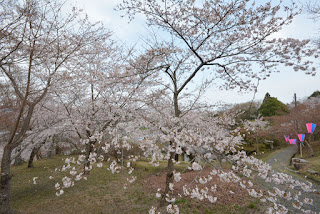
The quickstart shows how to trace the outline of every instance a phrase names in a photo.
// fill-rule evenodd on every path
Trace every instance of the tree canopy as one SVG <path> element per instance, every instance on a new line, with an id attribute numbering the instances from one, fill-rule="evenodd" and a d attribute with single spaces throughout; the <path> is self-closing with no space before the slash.
<path id="1" fill-rule="evenodd" d="M 278 115 L 278 116 L 287 114 L 289 111 L 287 106 L 276 98 L 275 97 L 271 97 L 269 93 L 267 93 L 264 98 L 263 102 L 258 110 L 258 113 L 262 115 L 260 116 L 266 117 Z"/>
<path id="2" fill-rule="evenodd" d="M 314 92 L 307 98 L 309 99 L 313 97 L 316 97 L 320 96 L 320 91 L 318 90 Z"/>

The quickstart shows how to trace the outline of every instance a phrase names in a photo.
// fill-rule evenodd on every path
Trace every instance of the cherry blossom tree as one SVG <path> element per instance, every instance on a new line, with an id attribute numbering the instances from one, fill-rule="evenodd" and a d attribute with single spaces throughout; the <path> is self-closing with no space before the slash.
<path id="1" fill-rule="evenodd" d="M 57 149 L 61 148 L 66 147 L 70 148 L 74 150 L 79 150 L 78 145 L 79 145 L 78 140 L 74 135 L 72 131 L 66 122 L 66 116 L 63 112 L 63 106 L 55 100 L 53 93 L 49 92 L 47 96 L 37 105 L 34 111 L 33 117 L 30 123 L 29 129 L 20 145 L 13 150 L 11 159 L 27 161 L 28 163 L 28 167 L 33 167 L 33 160 L 35 156 L 40 157 L 46 156 L 49 157 L 56 154 Z M 64 145 L 61 144 L 63 141 Z"/>
<path id="2" fill-rule="evenodd" d="M 306 12 L 311 15 L 312 19 L 316 22 L 318 22 L 320 17 L 320 5 L 318 3 L 314 2 L 315 3 L 310 2 L 306 2 L 305 5 Z M 319 46 L 319 39 L 316 38 L 315 41 L 318 46 Z"/>
<path id="3" fill-rule="evenodd" d="M 319 4 L 311 2 L 312 1 L 306 2 L 306 6 L 305 4 L 307 11 L 308 12 L 312 15 L 314 19 L 318 19 L 319 17 L 319 12 L 320 8 Z"/>
<path id="4" fill-rule="evenodd" d="M 145 101 L 153 87 L 157 87 L 155 82 L 157 75 L 153 71 L 130 56 L 131 51 L 126 55 L 124 50 L 112 43 L 106 44 L 99 44 L 97 48 L 103 50 L 89 56 L 75 68 L 76 75 L 69 79 L 72 83 L 69 91 L 63 90 L 59 90 L 55 91 L 55 96 L 60 103 L 64 110 L 65 120 L 69 130 L 73 130 L 73 135 L 79 139 L 79 146 L 81 152 L 77 159 L 73 158 L 69 158 L 65 159 L 65 164 L 61 167 L 56 169 L 54 178 L 59 177 L 58 173 L 67 171 L 71 174 L 62 178 L 61 182 L 57 182 L 55 186 L 57 196 L 64 194 L 65 189 L 74 186 L 76 182 L 82 179 L 86 179 L 93 167 L 102 167 L 104 159 L 110 163 L 108 169 L 113 173 L 118 173 L 122 170 L 128 169 L 127 183 L 124 184 L 124 189 L 137 178 L 132 174 L 133 170 L 130 164 L 138 159 L 135 155 L 127 157 L 127 167 L 124 166 L 124 150 L 129 150 L 133 147 L 135 142 L 141 137 L 139 119 L 135 112 L 143 107 Z M 118 165 L 121 158 L 122 165 Z"/>
<path id="5" fill-rule="evenodd" d="M 98 24 L 94 24 L 90 23 L 85 15 L 79 10 L 74 7 L 67 15 L 63 11 L 63 4 L 55 1 L 9 1 L 1 4 L 1 73 L 14 91 L 14 95 L 19 101 L 13 125 L 10 128 L 10 133 L 4 149 L 1 165 L 0 206 L 0 213 L 7 213 L 11 211 L 10 205 L 11 181 L 10 167 L 12 150 L 20 145 L 29 130 L 35 109 L 40 102 L 46 97 L 52 86 L 57 84 L 63 80 L 63 73 L 67 72 L 69 67 L 75 58 L 79 59 L 82 55 L 89 54 L 85 47 L 95 41 L 104 39 L 105 35 L 105 31 L 103 27 Z"/>
<path id="6" fill-rule="evenodd" d="M 315 75 L 315 68 L 310 58 L 314 56 L 316 50 L 308 46 L 309 41 L 290 38 L 270 38 L 273 34 L 280 31 L 282 27 L 291 23 L 294 16 L 298 14 L 295 4 L 288 6 L 269 2 L 259 5 L 252 1 L 242 0 L 224 1 L 166 0 L 162 1 L 152 0 L 148 1 L 140 0 L 124 0 L 117 9 L 125 11 L 131 20 L 136 14 L 145 15 L 148 26 L 159 28 L 165 36 L 154 36 L 155 40 L 145 54 L 146 61 L 157 60 L 153 64 L 158 68 L 162 68 L 164 80 L 162 84 L 167 85 L 172 97 L 173 117 L 182 118 L 186 109 L 180 109 L 181 102 L 187 103 L 191 96 L 186 87 L 192 85 L 192 81 L 200 82 L 199 92 L 207 87 L 213 80 L 222 79 L 226 88 L 235 88 L 246 89 L 254 87 L 250 84 L 252 79 L 266 79 L 271 73 L 279 71 L 278 65 L 290 66 L 295 71 L 301 70 L 309 74 Z M 168 166 L 166 186 L 163 196 L 168 193 L 169 185 L 173 179 L 173 159 L 176 153 L 173 149 L 168 158 Z M 176 143 L 173 137 L 169 144 L 175 148 Z M 285 16 L 278 15 L 282 7 L 285 12 Z M 203 78 L 199 81 L 202 72 Z M 192 100 L 197 101 L 198 97 Z M 194 102 L 190 102 L 192 107 Z"/>
<path id="7" fill-rule="evenodd" d="M 110 32 L 99 25 L 92 24 L 75 7 L 67 16 L 63 12 L 63 5 L 54 1 L 27 1 L 20 3 L 9 3 L 1 5 L 1 26 L 0 39 L 9 43 L 3 43 L 0 63 L 1 73 L 9 84 L 18 104 L 8 141 L 5 147 L 1 166 L 0 213 L 10 213 L 10 193 L 11 183 L 10 166 L 12 151 L 24 142 L 28 145 L 33 141 L 35 135 L 40 132 L 38 144 L 51 135 L 64 135 L 63 130 L 79 141 L 84 149 L 84 153 L 76 157 L 66 158 L 63 166 L 55 171 L 68 171 L 70 175 L 64 177 L 55 186 L 57 196 L 64 194 L 64 189 L 71 187 L 80 179 L 84 179 L 93 166 L 102 167 L 102 162 L 105 158 L 101 151 L 108 154 L 112 148 L 119 153 L 122 148 L 131 148 L 134 138 L 145 137 L 139 144 L 145 155 L 151 157 L 151 164 L 158 165 L 160 160 L 167 160 L 166 186 L 155 195 L 160 198 L 160 206 L 166 205 L 167 213 L 179 213 L 179 208 L 175 203 L 174 182 L 179 182 L 182 175 L 174 169 L 176 155 L 186 153 L 195 156 L 188 169 L 199 171 L 199 175 L 193 179 L 197 185 L 186 185 L 183 189 L 183 196 L 214 203 L 219 199 L 214 195 L 216 186 L 212 185 L 210 189 L 200 186 L 212 181 L 213 176 L 218 176 L 221 181 L 237 183 L 252 196 L 271 204 L 269 211 L 285 213 L 293 208 L 285 207 L 282 202 L 294 200 L 292 207 L 300 210 L 314 203 L 311 199 L 300 196 L 299 190 L 307 192 L 314 191 L 311 184 L 298 181 L 287 175 L 273 171 L 269 165 L 246 154 L 241 148 L 244 140 L 239 128 L 235 128 L 234 115 L 229 113 L 217 115 L 199 101 L 203 93 L 218 78 L 222 80 L 226 88 L 248 89 L 253 78 L 263 79 L 278 70 L 277 66 L 281 64 L 311 74 L 315 74 L 311 59 L 317 50 L 308 48 L 308 41 L 301 41 L 294 39 L 275 39 L 269 38 L 290 22 L 297 13 L 294 6 L 284 6 L 286 17 L 278 16 L 282 4 L 274 5 L 270 2 L 260 5 L 244 0 L 219 1 L 173 0 L 124 0 L 119 9 L 126 11 L 131 19 L 137 12 L 146 16 L 148 25 L 160 28 L 166 36 L 155 35 L 142 54 L 136 55 L 130 52 L 125 56 L 119 53 L 118 47 L 110 40 Z M 130 156 L 126 166 L 121 165 L 113 159 L 107 169 L 116 174 L 125 167 L 129 173 L 124 189 L 136 179 L 131 164 L 138 157 Z M 253 186 L 252 181 L 246 181 L 258 177 L 275 185 L 272 191 L 265 192 Z M 233 166 L 231 170 L 224 170 L 221 166 L 221 160 L 229 161 Z M 209 163 L 213 168 L 209 175 L 202 175 L 203 170 Z M 263 122 L 259 120 L 246 125 L 247 130 Z M 155 213 L 158 208 L 152 207 L 149 213 Z M 215 158 L 219 160 L 216 165 L 210 161 Z M 294 193 L 287 189 L 281 190 L 281 185 L 291 189 Z M 41 129 L 42 125 L 47 124 L 49 129 Z M 42 111 L 49 118 L 41 118 Z M 7 12 L 6 8 L 12 8 L 14 12 Z M 51 119 L 58 111 L 60 116 Z"/>
<path id="8" fill-rule="evenodd" d="M 278 212 L 285 213 L 289 211 L 296 213 L 297 209 L 306 211 L 311 208 L 312 200 L 305 193 L 313 192 L 312 183 L 305 183 L 295 180 L 291 176 L 272 170 L 271 166 L 253 156 L 247 156 L 246 152 L 241 149 L 244 143 L 240 128 L 234 129 L 235 121 L 235 115 L 227 113 L 219 116 L 215 116 L 209 111 L 189 111 L 187 117 L 176 118 L 171 116 L 170 110 L 167 106 L 168 114 L 164 113 L 160 114 L 156 111 L 142 112 L 145 118 L 144 126 L 149 130 L 145 136 L 145 140 L 140 144 L 145 152 L 144 155 L 151 157 L 151 164 L 158 166 L 160 160 L 168 160 L 172 151 L 178 154 L 194 152 L 195 161 L 189 165 L 189 170 L 194 170 L 199 172 L 193 181 L 194 185 L 190 184 L 185 184 L 183 188 L 183 195 L 178 195 L 175 191 L 175 184 L 180 181 L 184 175 L 178 172 L 173 169 L 173 180 L 167 184 L 168 188 L 167 194 L 163 195 L 163 188 L 158 189 L 156 196 L 164 200 L 167 204 L 166 208 L 168 213 L 179 213 L 179 208 L 174 202 L 180 197 L 188 197 L 195 200 L 204 201 L 214 203 L 219 199 L 215 193 L 217 186 L 214 182 L 215 178 L 223 182 L 237 183 L 251 196 L 265 202 L 271 207 L 267 211 L 271 213 Z M 245 128 L 251 132 L 266 125 L 266 121 L 260 119 L 246 123 Z M 261 179 L 271 186 L 271 190 L 265 191 L 259 186 L 254 185 L 252 180 L 258 180 Z M 234 166 L 229 170 L 221 167 L 221 160 L 215 163 L 211 161 L 215 158 L 229 162 Z M 161 206 L 151 208 L 150 213 L 156 213 L 162 210 Z M 172 159 L 172 163 L 179 164 L 179 161 Z M 170 144 L 173 138 L 176 144 Z M 208 171 L 209 164 L 209 174 L 205 174 L 204 171 Z M 160 135 L 160 140 L 155 139 Z M 156 124 L 161 126 L 157 128 Z"/>

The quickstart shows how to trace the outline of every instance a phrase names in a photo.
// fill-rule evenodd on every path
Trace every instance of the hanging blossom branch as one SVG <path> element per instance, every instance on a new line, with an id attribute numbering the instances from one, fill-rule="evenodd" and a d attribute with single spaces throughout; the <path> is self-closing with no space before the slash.
<path id="1" fill-rule="evenodd" d="M 183 185 L 183 196 L 202 201 L 206 200 L 211 203 L 215 203 L 219 198 L 214 194 L 218 186 L 210 183 L 215 175 L 221 182 L 236 183 L 251 196 L 271 205 L 266 212 L 272 213 L 275 212 L 286 213 L 289 211 L 296 212 L 297 209 L 306 212 L 311 212 L 307 210 L 313 203 L 312 199 L 304 196 L 303 192 L 311 192 L 315 191 L 310 182 L 300 182 L 285 174 L 273 171 L 271 166 L 262 161 L 251 156 L 247 156 L 241 149 L 243 139 L 239 129 L 229 130 L 226 129 L 226 124 L 234 125 L 233 116 L 223 116 L 218 119 L 206 117 L 203 121 L 199 113 L 195 115 L 188 115 L 188 119 L 180 119 L 179 122 L 184 124 L 183 128 L 177 126 L 177 121 L 170 122 L 162 117 L 157 119 L 162 121 L 161 129 L 166 131 L 156 133 L 161 136 L 161 141 L 164 145 L 168 145 L 168 150 L 159 149 L 164 146 L 155 145 L 151 135 L 142 147 L 145 151 L 144 155 L 152 157 L 150 164 L 158 166 L 159 161 L 168 159 L 171 151 L 181 155 L 184 149 L 188 153 L 192 152 L 201 159 L 193 162 L 189 170 L 200 170 L 191 183 Z M 206 176 L 201 175 L 208 162 L 208 157 L 213 154 L 217 154 L 232 164 L 231 169 L 214 169 Z M 160 189 L 157 190 L 156 197 L 161 198 L 163 197 L 168 204 L 166 209 L 168 213 L 179 213 L 179 207 L 174 203 L 178 197 L 174 193 L 174 184 L 169 182 L 169 192 L 164 195 Z M 254 186 L 252 179 L 256 179 L 257 175 L 267 183 L 271 183 L 274 188 L 270 191 L 265 191 Z M 258 125 L 262 127 L 266 126 L 266 122 L 260 118 L 256 121 L 251 121 L 245 124 L 247 131 L 254 130 Z M 184 175 L 175 171 L 173 176 L 175 182 L 179 182 Z M 149 213 L 157 213 L 161 207 L 152 207 Z M 205 155 L 200 152 L 203 147 L 208 150 Z M 168 144 L 168 141 L 174 139 L 174 144 Z M 155 122 L 155 115 L 153 115 L 153 125 Z M 292 208 L 287 205 L 290 200 Z M 192 182 L 196 184 L 191 187 Z M 164 156 L 163 151 L 167 151 Z M 204 185 L 203 188 L 198 185 Z M 240 175 L 244 175 L 242 179 Z"/>

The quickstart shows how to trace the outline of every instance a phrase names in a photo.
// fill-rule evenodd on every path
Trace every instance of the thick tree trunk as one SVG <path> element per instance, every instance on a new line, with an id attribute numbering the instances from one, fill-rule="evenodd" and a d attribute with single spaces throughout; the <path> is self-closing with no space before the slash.
<path id="1" fill-rule="evenodd" d="M 173 116 L 178 117 L 180 116 L 180 112 L 178 102 L 178 94 L 175 93 L 173 98 L 174 104 L 174 111 L 175 115 Z"/>
<path id="2" fill-rule="evenodd" d="M 89 160 L 90 154 L 92 151 L 92 147 L 95 142 L 96 141 L 92 141 L 90 140 L 88 144 L 86 146 L 86 154 L 84 164 L 84 175 L 89 175 L 90 173 L 90 171 L 88 170 L 86 170 L 87 167 L 89 170 L 90 165 L 90 161 Z"/>
<path id="3" fill-rule="evenodd" d="M 168 161 L 167 171 L 166 178 L 166 183 L 165 190 L 162 195 L 160 202 L 160 207 L 164 206 L 166 203 L 166 199 L 165 201 L 166 196 L 169 191 L 169 184 L 173 182 L 173 178 L 174 164 L 173 160 L 174 160 L 176 153 L 177 152 L 170 152 L 170 157 Z M 175 88 L 175 92 L 173 98 L 174 107 L 174 111 L 175 117 L 180 117 L 180 112 L 178 102 L 178 93 L 176 87 Z M 176 147 L 174 140 L 170 141 L 170 146 L 174 146 L 175 149 Z"/>
<path id="4" fill-rule="evenodd" d="M 4 147 L 3 155 L 1 163 L 1 168 L 0 187 L 0 214 L 5 214 L 10 213 L 12 212 L 10 204 L 11 196 L 11 179 L 12 177 L 10 173 L 11 156 L 12 148 L 8 145 Z"/>
<path id="5" fill-rule="evenodd" d="M 160 201 L 160 207 L 164 206 L 166 203 L 166 195 L 169 191 L 169 184 L 172 183 L 173 183 L 173 178 L 174 165 L 173 161 L 176 153 L 174 152 L 170 152 L 170 159 L 168 160 L 168 164 L 166 178 L 166 183 L 165 190 Z"/>

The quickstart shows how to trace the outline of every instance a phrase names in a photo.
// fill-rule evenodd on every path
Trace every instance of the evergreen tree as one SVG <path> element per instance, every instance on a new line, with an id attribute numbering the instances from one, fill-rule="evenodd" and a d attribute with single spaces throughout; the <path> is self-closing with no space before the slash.
<path id="1" fill-rule="evenodd" d="M 309 99 L 313 97 L 316 97 L 320 96 L 320 91 L 318 90 L 314 92 L 307 98 Z"/>
<path id="2" fill-rule="evenodd" d="M 288 113 L 289 113 L 288 107 L 283 103 L 276 98 L 275 97 L 271 97 L 269 93 L 266 93 L 266 94 L 262 103 L 259 109 L 258 108 L 258 113 L 264 117 L 266 117 L 278 115 L 284 115 Z"/>

